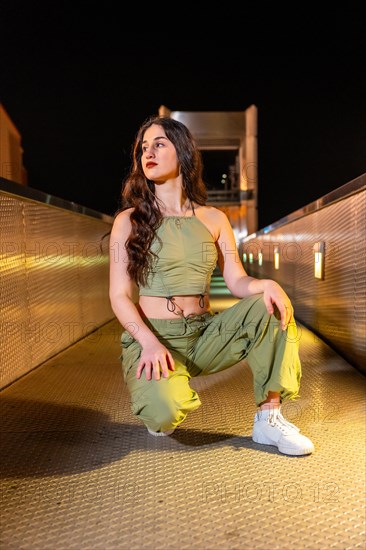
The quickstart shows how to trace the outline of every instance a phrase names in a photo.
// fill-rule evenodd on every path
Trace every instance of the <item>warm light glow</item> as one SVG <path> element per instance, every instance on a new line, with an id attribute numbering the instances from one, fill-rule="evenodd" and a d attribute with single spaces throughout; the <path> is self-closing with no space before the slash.
<path id="1" fill-rule="evenodd" d="M 314 254 L 314 274 L 315 278 L 320 279 L 324 279 L 324 261 L 325 243 L 323 242 L 318 242 L 316 243 L 315 243 L 313 248 Z"/>
<path id="2" fill-rule="evenodd" d="M 280 248 L 276 247 L 274 249 L 274 266 L 277 271 L 279 268 L 279 263 L 280 259 L 279 254 L 279 249 Z"/>
<path id="3" fill-rule="evenodd" d="M 262 266 L 263 262 L 263 255 L 260 251 L 258 254 L 258 265 L 261 266 Z"/>

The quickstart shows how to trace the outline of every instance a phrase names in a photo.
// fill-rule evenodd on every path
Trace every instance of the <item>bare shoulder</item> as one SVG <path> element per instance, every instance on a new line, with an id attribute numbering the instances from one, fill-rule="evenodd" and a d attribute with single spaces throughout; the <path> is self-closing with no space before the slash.
<path id="1" fill-rule="evenodd" d="M 131 229 L 131 223 L 130 216 L 134 208 L 129 208 L 122 211 L 117 214 L 113 222 L 113 226 L 112 231 L 115 234 L 119 235 L 124 234 L 128 232 L 129 233 Z"/>
<path id="2" fill-rule="evenodd" d="M 211 233 L 214 237 L 216 241 L 221 233 L 223 227 L 229 223 L 229 221 L 225 213 L 221 210 L 215 207 L 209 206 L 201 206 L 196 209 L 196 214 L 200 219 L 209 229 Z"/>
<path id="3" fill-rule="evenodd" d="M 211 206 L 203 206 L 198 209 L 199 214 L 206 218 L 206 219 L 214 221 L 221 221 L 221 222 L 227 218 L 226 214 L 221 210 L 218 208 Z"/>
<path id="4" fill-rule="evenodd" d="M 124 210 L 118 213 L 115 217 L 113 224 L 114 225 L 120 226 L 121 225 L 130 224 L 130 216 L 134 209 L 134 208 L 131 207 Z"/>

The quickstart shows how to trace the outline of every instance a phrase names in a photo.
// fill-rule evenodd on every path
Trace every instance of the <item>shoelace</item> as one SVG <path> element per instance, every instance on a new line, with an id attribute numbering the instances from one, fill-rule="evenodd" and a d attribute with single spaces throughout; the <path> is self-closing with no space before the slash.
<path id="1" fill-rule="evenodd" d="M 298 434 L 300 430 L 293 424 L 284 418 L 280 412 L 272 412 L 268 417 L 268 421 L 271 426 L 279 428 L 285 435 L 291 435 L 294 431 Z"/>

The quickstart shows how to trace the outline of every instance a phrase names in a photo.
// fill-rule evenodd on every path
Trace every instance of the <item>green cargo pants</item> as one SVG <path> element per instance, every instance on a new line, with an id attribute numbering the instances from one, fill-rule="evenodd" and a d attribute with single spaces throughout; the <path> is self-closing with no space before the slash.
<path id="1" fill-rule="evenodd" d="M 136 371 L 141 352 L 141 346 L 128 331 L 124 331 L 121 338 L 122 350 L 121 356 L 124 379 L 130 394 L 132 412 L 148 427 L 154 431 L 166 431 L 174 428 L 184 421 L 188 412 L 198 408 L 201 404 L 198 394 L 190 387 L 189 380 L 194 376 L 213 374 L 228 368 L 245 359 L 251 368 L 253 375 L 255 402 L 258 405 L 265 400 L 269 391 L 279 392 L 283 401 L 298 397 L 301 374 L 301 365 L 298 352 L 299 339 L 295 322 L 290 323 L 286 331 L 282 331 L 279 320 L 273 315 L 267 313 L 262 293 L 242 299 L 228 309 L 216 314 L 212 312 L 170 320 L 148 319 L 146 323 L 163 344 L 168 348 L 175 360 L 175 371 L 169 371 L 169 378 L 147 380 L 143 372 L 140 379 L 136 379 Z"/>

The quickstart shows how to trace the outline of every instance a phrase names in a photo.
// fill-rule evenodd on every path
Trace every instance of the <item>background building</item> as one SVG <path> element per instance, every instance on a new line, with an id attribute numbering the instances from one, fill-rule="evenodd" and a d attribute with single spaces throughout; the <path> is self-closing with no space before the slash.
<path id="1" fill-rule="evenodd" d="M 28 181 L 26 169 L 23 164 L 23 149 L 21 143 L 21 135 L 9 116 L 2 104 L 0 104 L 0 177 L 7 179 L 20 184 L 27 185 Z"/>

